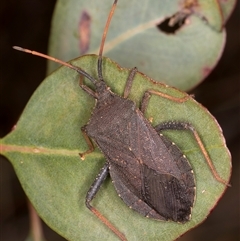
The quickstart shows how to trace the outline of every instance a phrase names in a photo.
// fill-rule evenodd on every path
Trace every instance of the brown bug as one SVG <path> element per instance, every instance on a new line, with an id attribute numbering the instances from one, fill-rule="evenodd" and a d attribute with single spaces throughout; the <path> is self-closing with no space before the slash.
<path id="1" fill-rule="evenodd" d="M 183 223 L 191 219 L 191 212 L 195 197 L 195 184 L 194 175 L 191 166 L 186 158 L 178 147 L 160 133 L 163 130 L 190 130 L 193 134 L 215 178 L 227 186 L 227 184 L 217 173 L 207 152 L 198 134 L 190 123 L 175 121 L 165 122 L 153 127 L 149 121 L 144 117 L 144 113 L 147 107 L 149 99 L 151 95 L 157 95 L 175 102 L 180 103 L 187 101 L 190 97 L 186 94 L 183 98 L 178 98 L 153 90 L 146 91 L 142 99 L 141 108 L 137 108 L 134 102 L 128 98 L 133 80 L 138 69 L 133 68 L 130 72 L 125 89 L 123 98 L 117 95 L 111 91 L 104 81 L 102 71 L 102 54 L 105 41 L 110 22 L 117 4 L 117 0 L 115 0 L 109 15 L 102 38 L 98 59 L 98 79 L 95 79 L 86 72 L 80 68 L 43 54 L 18 47 L 13 48 L 46 58 L 66 66 L 76 71 L 81 75 L 80 80 L 80 87 L 91 96 L 97 100 L 89 122 L 81 128 L 90 149 L 85 152 L 80 154 L 81 158 L 93 151 L 94 147 L 91 138 L 103 153 L 106 159 L 106 162 L 93 183 L 88 192 L 86 198 L 86 206 L 109 228 L 122 240 L 127 240 L 124 234 L 113 225 L 97 210 L 90 203 L 109 173 L 118 194 L 127 205 L 144 216 L 159 220 L 171 220 L 175 222 Z M 83 83 L 82 75 L 90 80 L 96 88 L 93 90 Z"/>

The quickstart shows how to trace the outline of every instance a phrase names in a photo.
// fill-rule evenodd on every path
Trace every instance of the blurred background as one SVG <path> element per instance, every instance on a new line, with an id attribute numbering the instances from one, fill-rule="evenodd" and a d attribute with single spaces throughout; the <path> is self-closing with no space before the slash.
<path id="1" fill-rule="evenodd" d="M 232 155 L 233 167 L 233 171 L 231 181 L 232 187 L 227 189 L 226 193 L 204 223 L 181 237 L 179 241 L 201 240 L 208 241 L 234 241 L 240 240 L 240 202 L 239 198 L 240 184 L 239 173 L 240 151 L 240 6 L 239 1 L 235 9 L 226 26 L 227 32 L 227 43 L 222 57 L 217 66 L 205 81 L 191 92 L 195 95 L 195 99 L 206 107 L 215 116 L 223 130 L 226 139 L 227 145 Z M 56 0 L 41 1 L 43 0 L 2 0 L 0 4 L 0 22 L 1 26 L 0 31 L 0 89 L 0 136 L 2 137 L 9 133 L 21 114 L 21 113 L 32 94 L 44 78 L 46 70 L 46 61 L 28 54 L 24 55 L 16 54 L 16 51 L 12 49 L 12 45 L 16 45 L 29 48 L 43 53 L 47 53 L 48 38 L 50 30 L 51 18 Z M 5 241 L 21 241 L 26 239 L 29 231 L 29 213 L 26 197 L 10 163 L 0 155 L 0 240 Z M 61 241 L 65 240 L 45 225 L 43 224 L 45 236 L 48 241 Z"/>

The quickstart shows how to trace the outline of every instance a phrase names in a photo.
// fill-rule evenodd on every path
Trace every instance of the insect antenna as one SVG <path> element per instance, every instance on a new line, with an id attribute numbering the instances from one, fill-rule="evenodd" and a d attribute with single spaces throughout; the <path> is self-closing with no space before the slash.
<path id="1" fill-rule="evenodd" d="M 71 64 L 56 58 L 46 55 L 36 51 L 34 51 L 24 48 L 17 46 L 13 46 L 14 49 L 20 51 L 27 53 L 28 53 L 47 59 L 65 66 L 70 68 L 76 71 L 80 74 L 84 76 L 88 79 L 93 83 L 95 84 L 97 81 L 91 76 L 86 72 L 80 68 Z M 102 72 L 102 55 L 105 41 L 109 27 L 110 23 L 116 7 L 118 0 L 115 0 L 110 11 L 104 30 L 102 37 L 99 53 L 98 62 L 98 75 L 99 81 L 103 81 Z"/>
<path id="2" fill-rule="evenodd" d="M 13 46 L 14 49 L 20 51 L 27 53 L 28 53 L 44 58 L 55 62 L 70 68 L 76 71 L 80 74 L 84 76 L 90 80 L 91 82 L 96 83 L 96 80 L 86 72 L 80 68 L 69 63 L 65 62 L 61 60 L 44 54 L 36 51 L 34 51 L 24 48 L 17 46 Z"/>
<path id="3" fill-rule="evenodd" d="M 105 41 L 108 31 L 111 20 L 115 10 L 118 0 L 115 0 L 113 4 L 109 14 L 108 17 L 103 33 L 100 47 L 99 51 L 98 62 L 98 75 L 99 81 L 103 81 L 102 70 L 102 55 L 105 42 Z"/>

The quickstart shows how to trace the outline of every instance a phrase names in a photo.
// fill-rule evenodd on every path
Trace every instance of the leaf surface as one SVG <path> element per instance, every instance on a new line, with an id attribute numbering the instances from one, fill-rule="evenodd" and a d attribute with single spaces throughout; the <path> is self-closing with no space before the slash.
<path id="1" fill-rule="evenodd" d="M 159 81 L 186 91 L 191 89 L 202 81 L 211 71 L 217 63 L 222 53 L 225 43 L 225 35 L 224 25 L 233 8 L 235 0 L 227 1 L 206 0 L 194 1 L 165 0 L 157 1 L 136 1 L 120 0 L 118 4 L 111 23 L 104 50 L 104 55 L 116 61 L 122 66 L 128 68 L 138 67 L 140 71 Z M 49 46 L 49 55 L 62 59 L 66 61 L 87 53 L 94 54 L 98 54 L 101 39 L 107 16 L 113 1 L 111 0 L 100 1 L 90 0 L 58 0 L 55 10 L 52 22 L 52 27 Z M 177 31 L 173 33 L 167 33 L 157 28 L 168 18 L 172 18 L 175 14 L 182 13 L 191 11 L 187 16 L 186 23 Z M 55 63 L 49 62 L 48 74 L 57 67 Z M 186 8 L 187 2 L 197 3 L 192 6 Z"/>
<path id="2" fill-rule="evenodd" d="M 78 87 L 79 75 L 72 70 L 65 67 L 61 67 L 45 79 L 33 95 L 22 114 L 14 130 L 1 140 L 1 153 L 10 160 L 25 191 L 37 211 L 46 223 L 53 229 L 68 240 L 74 241 L 85 240 L 112 240 L 118 240 L 112 232 L 101 223 L 85 206 L 85 197 L 88 190 L 105 161 L 104 157 L 97 148 L 82 161 L 77 153 L 84 152 L 88 147 L 79 128 L 87 124 L 94 106 L 95 100 Z M 192 220 L 184 224 L 169 222 L 161 222 L 143 217 L 126 206 L 118 196 L 109 177 L 104 183 L 92 204 L 106 216 L 130 241 L 157 240 L 169 241 L 175 239 L 204 220 L 216 204 L 226 188 L 225 186 L 214 179 L 191 133 L 187 131 L 164 131 L 164 134 L 177 144 L 189 160 L 193 168 L 196 181 L 196 200 L 192 212 Z M 231 164 L 230 155 L 226 146 L 221 130 L 216 121 L 209 112 L 192 98 L 181 104 L 166 99 L 158 96 L 152 96 L 146 112 L 146 118 L 150 119 L 153 125 L 170 120 L 191 122 L 198 132 L 220 176 L 225 180 L 229 180 L 231 171 Z M 177 97 L 183 97 L 185 93 L 153 81 L 139 72 L 134 80 L 129 98 L 133 100 L 139 106 L 143 93 L 148 89 L 153 89 Z M 104 58 L 103 75 L 106 82 L 115 93 L 122 95 L 129 71 L 120 67 L 109 59 Z M 80 67 L 91 75 L 96 76 L 97 56 L 89 54 L 71 62 Z"/>

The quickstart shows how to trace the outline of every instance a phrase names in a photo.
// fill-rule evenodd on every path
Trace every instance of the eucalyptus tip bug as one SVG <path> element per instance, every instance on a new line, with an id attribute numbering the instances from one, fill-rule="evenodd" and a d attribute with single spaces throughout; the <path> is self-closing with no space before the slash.
<path id="1" fill-rule="evenodd" d="M 94 150 L 92 139 L 105 156 L 106 162 L 88 191 L 85 202 L 87 207 L 109 228 L 118 236 L 120 240 L 127 240 L 124 234 L 117 229 L 113 224 L 96 209 L 90 204 L 109 173 L 118 194 L 127 205 L 144 216 L 155 219 L 164 221 L 171 220 L 175 222 L 184 223 L 190 220 L 195 197 L 195 183 L 194 174 L 187 158 L 178 147 L 161 133 L 162 130 L 188 130 L 192 132 L 201 151 L 215 179 L 225 185 L 229 184 L 219 176 L 206 150 L 202 141 L 194 127 L 190 123 L 175 121 L 169 121 L 153 127 L 149 121 L 143 116 L 147 108 L 149 99 L 153 95 L 157 95 L 177 103 L 181 103 L 186 102 L 190 98 L 187 94 L 181 98 L 174 97 L 152 89 L 146 91 L 142 99 L 140 108 L 137 107 L 133 101 L 128 98 L 134 78 L 137 72 L 137 67 L 131 70 L 125 86 L 123 97 L 117 95 L 111 91 L 104 81 L 102 70 L 102 55 L 105 41 L 108 29 L 117 4 L 117 0 L 115 0 L 109 14 L 102 38 L 98 59 L 98 78 L 96 79 L 80 68 L 49 56 L 33 51 L 14 46 L 14 49 L 40 56 L 59 63 L 68 67 L 76 71 L 80 74 L 80 86 L 84 91 L 97 100 L 88 123 L 82 129 L 84 136 L 89 147 L 84 153 L 79 153 L 82 159 Z M 95 86 L 94 91 L 83 83 L 83 76 L 90 80 Z"/>

